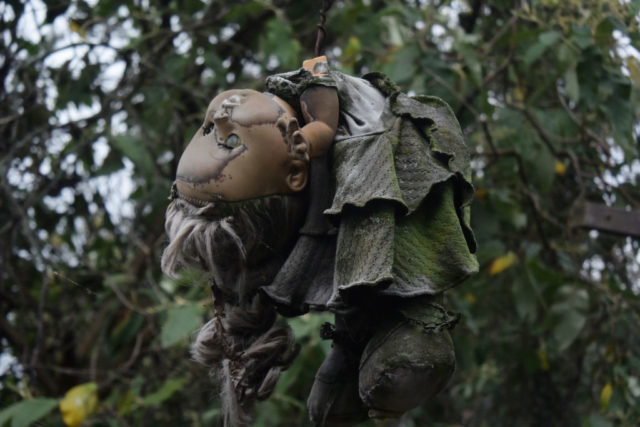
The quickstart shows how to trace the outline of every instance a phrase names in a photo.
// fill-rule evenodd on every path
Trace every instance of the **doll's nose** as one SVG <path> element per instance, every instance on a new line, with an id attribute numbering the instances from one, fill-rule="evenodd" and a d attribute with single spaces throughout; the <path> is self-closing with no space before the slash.
<path id="1" fill-rule="evenodd" d="M 217 138 L 219 143 L 224 142 L 227 138 L 233 131 L 233 125 L 231 122 L 230 112 L 224 108 L 220 108 L 219 110 L 215 112 L 213 119 L 215 125 Z"/>

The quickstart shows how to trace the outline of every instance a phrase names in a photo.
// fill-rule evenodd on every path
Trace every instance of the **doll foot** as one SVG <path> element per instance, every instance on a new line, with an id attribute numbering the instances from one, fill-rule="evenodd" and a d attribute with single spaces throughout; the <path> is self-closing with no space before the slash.
<path id="1" fill-rule="evenodd" d="M 378 331 L 365 348 L 360 367 L 359 386 L 360 397 L 370 409 L 369 414 L 370 418 L 398 418 L 404 413 L 420 405 L 437 394 L 447 383 L 455 370 L 455 359 L 452 341 L 447 331 L 425 332 L 419 327 L 407 322 L 401 322 Z"/>
<path id="2" fill-rule="evenodd" d="M 367 419 L 367 410 L 358 396 L 358 374 L 357 363 L 350 360 L 345 351 L 339 345 L 335 345 L 319 369 L 307 402 L 310 420 L 316 425 L 325 426 L 350 426 Z"/>

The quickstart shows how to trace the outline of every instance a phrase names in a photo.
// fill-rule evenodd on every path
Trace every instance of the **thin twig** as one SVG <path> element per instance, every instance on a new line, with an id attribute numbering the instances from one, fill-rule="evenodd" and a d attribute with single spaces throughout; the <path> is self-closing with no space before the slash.
<path id="1" fill-rule="evenodd" d="M 83 289 L 87 294 L 91 295 L 95 295 L 95 294 L 92 290 L 87 287 L 82 285 L 75 281 L 56 271 L 52 271 L 51 273 L 56 276 L 70 283 L 79 288 Z"/>
<path id="2" fill-rule="evenodd" d="M 599 147 L 603 150 L 609 158 L 611 154 L 609 144 L 603 139 L 592 131 L 579 120 L 571 109 L 570 109 L 561 93 L 558 90 L 557 95 L 560 103 L 571 119 L 582 131 L 593 140 L 597 143 Z"/>
<path id="3" fill-rule="evenodd" d="M 486 76 L 482 80 L 481 84 L 464 97 L 464 101 L 462 105 L 468 108 L 468 106 L 476 96 L 500 74 L 505 71 L 514 58 L 516 45 L 513 41 L 511 42 L 507 56 L 503 62 Z M 485 47 L 483 51 L 485 55 L 489 54 L 493 48 L 495 43 L 502 37 L 507 30 L 511 29 L 514 34 L 517 30 L 518 17 L 514 15 L 509 21 L 505 27 L 500 30 Z M 456 116 L 460 116 L 462 112 L 462 107 L 460 107 L 456 113 Z"/>
<path id="4" fill-rule="evenodd" d="M 38 364 L 39 356 L 42 346 L 44 330 L 44 316 L 46 299 L 48 294 L 49 286 L 49 276 L 47 271 L 45 271 L 42 276 L 40 296 L 37 319 L 37 329 L 35 339 L 35 344 L 32 351 L 30 361 L 30 365 L 33 375 L 38 376 L 34 367 Z"/>
<path id="5" fill-rule="evenodd" d="M 497 41 L 502 38 L 507 31 L 511 29 L 517 23 L 518 17 L 517 15 L 512 15 L 508 22 L 500 28 L 500 29 L 486 45 L 484 46 L 483 51 L 484 54 L 489 54 L 492 50 Z"/>
<path id="6" fill-rule="evenodd" d="M 480 121 L 480 115 L 476 109 L 471 105 L 467 99 L 463 97 L 452 87 L 436 73 L 432 71 L 429 67 L 425 67 L 423 71 L 431 77 L 435 81 L 450 92 L 459 102 L 471 112 L 477 121 Z"/>
<path id="7" fill-rule="evenodd" d="M 128 300 L 116 284 L 110 283 L 110 287 L 113 291 L 120 302 L 126 307 L 131 310 L 135 312 L 146 316 L 153 313 L 150 309 L 140 307 L 134 304 Z"/>
<path id="8" fill-rule="evenodd" d="M 120 378 L 124 374 L 132 367 L 139 357 L 141 353 L 143 341 L 149 329 L 149 325 L 144 329 L 137 334 L 135 343 L 131 354 L 127 361 L 116 369 L 112 376 L 99 384 L 99 388 L 105 388 L 112 384 L 115 380 Z"/>

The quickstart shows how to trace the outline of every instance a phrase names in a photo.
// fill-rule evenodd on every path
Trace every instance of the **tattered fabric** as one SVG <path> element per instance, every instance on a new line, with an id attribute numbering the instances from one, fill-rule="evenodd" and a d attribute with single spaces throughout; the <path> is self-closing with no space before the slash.
<path id="1" fill-rule="evenodd" d="M 454 286 L 478 270 L 475 241 L 469 225 L 469 207 L 473 194 L 470 178 L 469 154 L 458 123 L 448 105 L 438 98 L 425 96 L 410 97 L 402 93 L 383 74 L 373 73 L 360 79 L 332 71 L 319 78 L 303 69 L 293 72 L 272 76 L 267 79 L 267 89 L 296 107 L 303 90 L 315 84 L 337 88 L 340 104 L 340 126 L 328 157 L 328 174 L 322 172 L 322 162 L 312 163 L 311 208 L 297 244 L 272 284 L 263 290 L 286 311 L 297 313 L 313 308 L 340 311 L 352 292 L 372 291 L 379 295 L 409 296 L 434 295 Z"/>

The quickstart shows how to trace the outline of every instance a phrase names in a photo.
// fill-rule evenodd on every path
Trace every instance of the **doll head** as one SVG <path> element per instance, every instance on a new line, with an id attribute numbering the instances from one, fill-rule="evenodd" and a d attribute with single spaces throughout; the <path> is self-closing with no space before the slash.
<path id="1" fill-rule="evenodd" d="M 292 132 L 298 129 L 296 113 L 285 101 L 271 94 L 244 89 L 226 91 L 215 97 L 208 107 L 203 125 L 195 134 L 181 157 L 177 170 L 176 187 L 179 197 L 198 205 L 219 201 L 239 201 L 274 195 L 295 193 L 303 190 L 307 182 L 308 164 L 294 156 L 289 147 Z"/>

